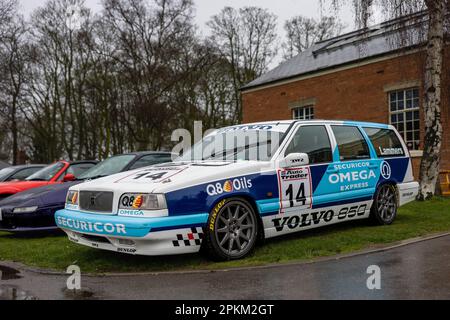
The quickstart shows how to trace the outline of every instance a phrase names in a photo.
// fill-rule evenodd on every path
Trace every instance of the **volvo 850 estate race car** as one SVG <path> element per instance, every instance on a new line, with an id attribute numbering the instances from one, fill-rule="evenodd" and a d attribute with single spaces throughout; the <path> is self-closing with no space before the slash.
<path id="1" fill-rule="evenodd" d="M 334 121 L 282 121 L 233 126 L 217 130 L 207 136 L 172 164 L 157 165 L 104 178 L 72 187 L 68 193 L 65 209 L 55 214 L 56 224 L 65 231 L 71 241 L 96 248 L 138 255 L 166 255 L 198 252 L 202 247 L 213 259 L 225 260 L 242 258 L 250 253 L 259 239 L 272 237 L 331 224 L 370 217 L 378 224 L 391 224 L 395 219 L 398 207 L 415 199 L 418 192 L 418 183 L 414 181 L 410 157 L 406 145 L 393 126 L 369 123 Z"/>

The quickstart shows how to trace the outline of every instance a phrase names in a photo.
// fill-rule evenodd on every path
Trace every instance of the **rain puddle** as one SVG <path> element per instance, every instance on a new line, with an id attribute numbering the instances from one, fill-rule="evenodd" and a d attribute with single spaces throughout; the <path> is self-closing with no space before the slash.
<path id="1" fill-rule="evenodd" d="M 19 275 L 20 271 L 17 270 L 12 268 L 0 265 L 0 280 L 8 280 L 19 279 L 22 277 L 20 276 Z"/>
<path id="2" fill-rule="evenodd" d="M 94 294 L 95 293 L 88 289 L 74 290 L 64 289 L 63 291 L 65 296 L 67 299 L 80 300 L 88 300 L 95 299 Z"/>
<path id="3" fill-rule="evenodd" d="M 9 286 L 0 286 L 0 300 L 36 300 L 38 299 L 34 297 L 28 293 L 15 287 Z"/>

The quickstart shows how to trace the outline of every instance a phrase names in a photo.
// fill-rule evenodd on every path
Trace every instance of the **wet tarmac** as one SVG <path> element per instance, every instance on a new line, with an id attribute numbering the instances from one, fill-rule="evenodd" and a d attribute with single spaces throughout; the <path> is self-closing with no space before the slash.
<path id="1" fill-rule="evenodd" d="M 450 235 L 381 252 L 307 264 L 288 265 L 254 269 L 178 274 L 135 275 L 94 277 L 83 276 L 81 281 L 82 291 L 74 292 L 66 289 L 67 275 L 46 275 L 17 269 L 5 263 L 0 263 L 2 274 L 0 285 L 0 299 L 184 299 L 191 300 L 224 299 L 238 300 L 255 299 L 450 299 Z M 372 275 L 367 273 L 367 268 L 373 265 L 380 267 L 380 289 L 369 290 L 367 286 L 367 279 Z"/>

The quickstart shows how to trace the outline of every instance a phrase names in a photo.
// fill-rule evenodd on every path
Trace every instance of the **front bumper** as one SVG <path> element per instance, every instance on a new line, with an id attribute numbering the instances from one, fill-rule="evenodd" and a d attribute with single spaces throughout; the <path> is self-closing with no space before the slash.
<path id="1" fill-rule="evenodd" d="M 13 214 L 13 208 L 3 207 L 2 209 L 0 223 L 0 231 L 15 232 L 27 232 L 48 231 L 57 230 L 58 228 L 55 223 L 54 217 L 55 211 L 61 209 L 60 205 L 59 207 L 37 208 L 39 209 L 32 213 L 20 214 Z"/>
<path id="2" fill-rule="evenodd" d="M 206 224 L 208 217 L 208 213 L 182 216 L 155 218 L 145 218 L 125 217 L 113 215 L 102 215 L 90 213 L 84 213 L 65 209 L 58 211 L 55 215 L 55 220 L 58 227 L 65 231 L 72 242 L 100 249 L 139 255 L 165 255 L 198 252 L 203 238 L 203 228 Z"/>

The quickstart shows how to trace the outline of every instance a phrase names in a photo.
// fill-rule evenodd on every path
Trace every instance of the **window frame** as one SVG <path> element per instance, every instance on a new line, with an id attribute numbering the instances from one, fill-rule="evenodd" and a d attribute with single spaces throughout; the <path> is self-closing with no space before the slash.
<path id="1" fill-rule="evenodd" d="M 409 150 L 407 146 L 403 140 L 403 138 L 400 134 L 395 128 L 396 127 L 387 128 L 369 127 L 365 126 L 367 127 L 361 127 L 362 131 L 363 130 L 375 153 L 374 156 L 378 158 L 379 159 L 402 158 L 409 157 Z M 400 144 L 404 154 L 402 155 L 387 155 L 385 156 L 381 155 L 379 156 L 374 144 L 370 138 L 370 137 L 366 131 L 366 129 L 370 129 L 385 130 L 392 132 L 394 135 L 398 140 Z"/>
<path id="2" fill-rule="evenodd" d="M 298 121 L 303 121 L 314 120 L 315 118 L 315 105 L 313 104 L 307 104 L 309 105 L 298 106 L 292 107 L 291 111 L 292 113 L 292 119 Z M 296 112 L 301 110 L 302 112 L 302 118 L 296 118 Z M 308 118 L 306 118 L 306 110 L 308 110 Z"/>
<path id="3" fill-rule="evenodd" d="M 365 134 L 361 128 L 359 128 L 361 127 L 356 125 L 338 124 L 330 124 L 330 129 L 333 134 L 334 139 L 336 144 L 337 151 L 339 154 L 337 161 L 340 162 L 362 161 L 364 161 L 369 160 L 373 158 L 372 152 L 370 146 L 372 145 L 370 141 L 368 141 Z M 362 158 L 357 158 L 341 160 L 341 152 L 339 148 L 339 144 L 337 140 L 336 136 L 334 132 L 333 127 L 343 127 L 356 128 L 358 132 L 359 132 L 362 138 L 362 139 L 366 145 L 368 153 L 368 157 Z"/>
<path id="4" fill-rule="evenodd" d="M 330 144 L 331 152 L 331 161 L 327 162 L 315 163 L 309 163 L 308 166 L 317 166 L 330 164 L 334 162 L 334 160 L 333 151 L 336 146 L 334 136 L 331 136 L 330 128 L 328 124 L 324 123 L 312 123 L 310 124 L 301 124 L 294 128 L 293 129 L 292 133 L 289 138 L 286 142 L 284 146 L 282 146 L 282 152 L 280 152 L 280 156 L 282 160 L 284 158 L 287 156 L 286 153 L 287 150 L 294 138 L 297 133 L 301 128 L 315 126 L 322 126 L 325 130 Z"/>
<path id="5" fill-rule="evenodd" d="M 421 149 L 420 145 L 422 141 L 421 136 L 421 120 L 420 111 L 421 107 L 420 94 L 420 88 L 417 86 L 413 86 L 411 87 L 394 89 L 387 92 L 388 98 L 388 104 L 389 124 L 395 127 L 397 132 L 401 137 L 407 147 L 408 151 L 420 151 Z M 407 108 L 407 92 L 411 90 L 413 94 L 411 100 L 412 104 L 412 108 Z M 399 92 L 403 94 L 403 109 L 398 111 L 398 96 Z M 394 101 L 397 103 L 396 110 L 392 112 L 392 103 L 395 102 L 391 99 L 394 92 L 397 96 L 397 99 Z M 407 122 L 411 121 L 413 126 L 412 130 L 407 130 Z M 407 120 L 406 114 L 410 112 L 413 114 L 412 120 Z M 403 124 L 403 130 L 399 130 L 397 124 Z M 412 140 L 407 139 L 408 133 L 412 133 Z M 415 127 L 415 123 L 417 120 L 419 123 L 419 127 L 417 130 Z M 398 118 L 400 114 L 403 118 L 402 122 L 398 121 Z M 392 116 L 396 116 L 397 120 L 393 124 Z M 411 148 L 408 147 L 408 142 L 413 143 L 413 147 Z M 414 102 L 417 98 L 417 107 L 414 107 Z M 419 115 L 417 119 L 414 116 L 417 111 Z M 418 139 L 419 140 L 415 139 L 415 135 L 417 133 L 419 134 Z M 414 96 L 414 91 L 417 90 L 417 97 Z M 417 142 L 417 147 L 415 146 Z"/>

